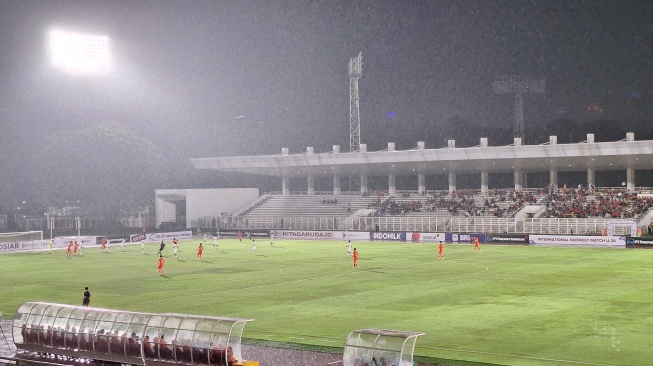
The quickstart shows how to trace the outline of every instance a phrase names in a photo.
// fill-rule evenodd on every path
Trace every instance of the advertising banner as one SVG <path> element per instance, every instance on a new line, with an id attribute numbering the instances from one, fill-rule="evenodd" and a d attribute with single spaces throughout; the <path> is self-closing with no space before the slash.
<path id="1" fill-rule="evenodd" d="M 139 242 L 142 240 L 146 240 L 146 234 L 137 234 L 133 235 L 130 235 L 130 241 L 133 242 Z"/>
<path id="2" fill-rule="evenodd" d="M 4 242 L 0 243 L 0 254 L 5 253 L 25 251 L 47 250 L 47 245 L 45 240 L 43 244 L 38 240 L 36 241 L 22 241 Z"/>
<path id="3" fill-rule="evenodd" d="M 406 232 L 369 232 L 369 240 L 374 241 L 397 241 L 406 242 Z"/>
<path id="4" fill-rule="evenodd" d="M 604 247 L 625 247 L 626 243 L 626 237 L 606 236 L 575 236 L 553 235 L 529 235 L 529 243 L 532 245 L 543 245 L 566 246 L 581 246 Z"/>
<path id="5" fill-rule="evenodd" d="M 99 244 L 101 240 L 101 237 L 91 236 L 79 236 L 81 237 L 73 236 L 69 236 L 65 237 L 55 237 L 53 241 L 53 248 L 67 248 L 69 241 L 76 241 L 84 247 L 94 246 Z M 47 245 L 48 241 L 45 241 Z"/>
<path id="6" fill-rule="evenodd" d="M 529 243 L 529 235 L 521 234 L 492 234 L 487 236 L 487 242 L 504 243 L 525 243 L 523 244 Z"/>
<path id="7" fill-rule="evenodd" d="M 147 238 L 146 241 L 150 242 L 171 241 L 175 238 L 179 240 L 192 240 L 192 231 L 179 231 L 177 232 L 156 233 L 146 234 Z"/>
<path id="8" fill-rule="evenodd" d="M 274 235 L 275 238 L 296 239 L 341 239 L 341 236 L 338 235 L 343 232 L 333 231 L 315 231 L 293 230 L 271 230 L 270 234 Z"/>
<path id="9" fill-rule="evenodd" d="M 264 229 L 240 229 L 242 230 L 236 229 L 219 229 L 221 230 L 214 232 L 221 237 L 237 237 L 239 230 L 244 238 L 248 236 L 246 234 L 251 233 L 252 238 L 269 237 L 270 230 Z"/>
<path id="10" fill-rule="evenodd" d="M 368 232 L 361 232 L 347 231 L 343 231 L 341 232 L 337 232 L 338 239 L 345 240 L 369 241 L 368 240 L 370 239 L 369 234 Z"/>
<path id="11" fill-rule="evenodd" d="M 473 243 L 473 238 L 478 236 L 479 243 L 486 243 L 486 234 L 478 233 L 445 233 L 446 242 L 457 243 Z"/>
<path id="12" fill-rule="evenodd" d="M 114 244 L 127 242 L 131 241 L 129 236 L 99 236 L 97 237 L 96 238 L 96 245 L 101 245 L 102 239 L 106 238 L 108 244 Z"/>
<path id="13" fill-rule="evenodd" d="M 446 241 L 446 237 L 444 233 L 430 233 L 412 232 L 411 235 L 411 241 L 415 243 L 424 242 L 438 242 L 442 241 L 442 242 Z"/>
<path id="14" fill-rule="evenodd" d="M 628 237 L 626 241 L 627 246 L 628 245 L 653 245 L 653 237 Z"/>

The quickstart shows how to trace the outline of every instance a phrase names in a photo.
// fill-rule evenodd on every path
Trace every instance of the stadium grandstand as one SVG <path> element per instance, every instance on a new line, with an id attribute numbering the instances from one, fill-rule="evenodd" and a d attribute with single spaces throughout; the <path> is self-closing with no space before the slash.
<path id="1" fill-rule="evenodd" d="M 341 153 L 337 144 L 330 153 L 314 154 L 311 146 L 302 154 L 290 154 L 288 148 L 283 148 L 280 155 L 205 158 L 191 160 L 195 168 L 279 177 L 282 191 L 250 196 L 232 209 L 213 214 L 189 216 L 186 226 L 207 228 L 396 231 L 406 230 L 505 233 L 576 234 L 602 235 L 612 222 L 633 223 L 647 231 L 651 223 L 650 208 L 653 201 L 653 190 L 646 188 L 637 188 L 635 182 L 636 170 L 653 170 L 652 141 L 636 141 L 633 133 L 627 133 L 623 140 L 611 142 L 595 142 L 592 133 L 582 143 L 559 144 L 555 135 L 544 145 L 523 145 L 518 137 L 510 146 L 488 146 L 488 138 L 481 138 L 479 146 L 458 148 L 454 140 L 449 140 L 446 148 L 426 149 L 424 142 L 418 142 L 416 149 L 397 151 L 392 141 L 384 151 L 369 152 L 363 143 L 359 152 Z M 596 174 L 625 170 L 627 178 L 622 187 L 596 187 Z M 574 187 L 559 184 L 558 172 L 587 172 L 587 181 Z M 548 184 L 540 188 L 526 188 L 522 180 L 525 173 L 538 173 L 549 172 Z M 481 185 L 476 189 L 457 189 L 456 176 L 479 174 Z M 508 173 L 514 177 L 514 187 L 490 187 L 489 174 Z M 368 190 L 369 176 L 388 176 L 387 190 Z M 397 176 L 417 176 L 415 190 L 397 190 Z M 448 190 L 433 190 L 427 186 L 426 176 L 448 180 Z M 341 179 L 353 178 L 360 183 L 356 191 L 341 191 Z M 327 192 L 315 190 L 315 179 L 333 180 L 333 190 Z M 306 191 L 290 192 L 290 179 L 306 181 Z M 157 221 L 160 203 L 171 200 L 164 192 L 157 192 Z M 615 229 L 614 235 L 627 235 L 629 228 L 625 225 Z"/>

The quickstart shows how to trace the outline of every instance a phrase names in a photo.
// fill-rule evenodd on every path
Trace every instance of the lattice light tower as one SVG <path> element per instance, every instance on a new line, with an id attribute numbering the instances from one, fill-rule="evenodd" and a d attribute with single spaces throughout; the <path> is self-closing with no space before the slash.
<path id="1" fill-rule="evenodd" d="M 350 59 L 348 63 L 350 88 L 350 152 L 355 152 L 360 151 L 361 138 L 359 100 L 359 94 L 358 81 L 362 74 L 362 52 L 359 52 L 359 55 Z"/>
<path id="2" fill-rule="evenodd" d="M 514 111 L 515 118 L 514 133 L 514 137 L 520 138 L 523 144 L 525 144 L 524 122 L 523 99 L 523 94 L 540 94 L 544 93 L 545 87 L 545 80 L 535 80 L 522 76 L 510 76 L 498 78 L 493 82 L 493 88 L 495 93 L 500 94 L 515 94 Z M 521 175 L 522 187 L 528 187 L 527 173 L 524 171 Z"/>
<path id="3" fill-rule="evenodd" d="M 545 80 L 535 80 L 521 76 L 499 77 L 493 83 L 493 89 L 496 94 L 515 94 L 514 115 L 515 119 L 514 132 L 514 137 L 518 137 L 522 139 L 522 143 L 525 143 L 524 124 L 523 97 L 524 94 L 542 94 L 545 90 Z"/>

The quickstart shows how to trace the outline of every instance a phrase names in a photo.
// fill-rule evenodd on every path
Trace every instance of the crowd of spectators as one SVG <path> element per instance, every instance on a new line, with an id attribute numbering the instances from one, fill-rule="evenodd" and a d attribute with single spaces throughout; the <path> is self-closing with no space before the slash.
<path id="1" fill-rule="evenodd" d="M 653 207 L 653 198 L 647 197 L 640 197 L 635 193 L 629 193 L 626 189 L 620 188 L 602 188 L 596 189 L 592 188 L 588 189 L 580 187 L 575 189 L 569 189 L 565 187 L 549 194 L 549 201 L 547 205 L 546 217 L 559 218 L 586 218 L 590 217 L 611 218 L 637 218 Z"/>
<path id="2" fill-rule="evenodd" d="M 588 187 L 568 188 L 564 185 L 562 188 L 550 187 L 544 189 L 516 191 L 512 189 L 499 189 L 489 190 L 484 196 L 477 190 L 459 190 L 450 194 L 448 191 L 433 191 L 432 194 L 403 192 L 397 196 L 386 197 L 382 194 L 378 194 L 369 207 L 376 210 L 371 216 L 399 216 L 417 212 L 445 212 L 452 216 L 474 217 L 478 216 L 501 217 L 512 217 L 525 206 L 535 204 L 546 204 L 547 210 L 543 217 L 558 218 L 586 218 L 590 217 L 613 218 L 637 218 L 653 207 L 653 197 L 640 197 L 635 193 L 630 193 L 624 188 L 602 188 Z"/>
<path id="3" fill-rule="evenodd" d="M 338 200 L 335 198 L 333 199 L 323 199 L 321 202 L 321 204 L 326 205 L 336 205 L 338 204 Z"/>
<path id="4" fill-rule="evenodd" d="M 415 212 L 446 212 L 452 216 L 462 216 L 469 217 L 476 216 L 509 217 L 513 215 L 525 205 L 535 203 L 545 193 L 543 190 L 535 192 L 531 191 L 517 191 L 505 189 L 489 190 L 486 195 L 482 195 L 476 190 L 458 190 L 451 194 L 447 191 L 433 191 L 432 195 L 421 194 L 415 195 L 405 192 L 401 194 L 399 199 L 391 198 L 383 201 L 380 195 L 369 207 L 375 209 L 374 216 L 403 215 Z"/>

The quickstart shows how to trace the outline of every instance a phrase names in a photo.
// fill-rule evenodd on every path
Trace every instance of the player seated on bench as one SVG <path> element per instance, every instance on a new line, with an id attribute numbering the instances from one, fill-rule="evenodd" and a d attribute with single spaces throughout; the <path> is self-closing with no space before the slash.
<path id="1" fill-rule="evenodd" d="M 136 333 L 134 332 L 133 331 L 128 339 L 128 355 L 133 356 L 139 356 L 140 354 L 140 348 L 138 342 L 136 338 Z"/>
<path id="2" fill-rule="evenodd" d="M 200 347 L 193 347 L 193 362 L 197 364 L 208 364 L 208 360 L 207 353 L 205 349 Z"/>
<path id="3" fill-rule="evenodd" d="M 96 344 L 95 351 L 97 352 L 104 353 L 108 353 L 108 338 L 105 334 L 105 330 L 104 329 L 100 329 L 97 333 L 96 340 Z"/>
<path id="4" fill-rule="evenodd" d="M 163 333 L 160 337 L 159 344 L 159 357 L 162 359 L 168 359 L 168 360 L 172 359 L 172 355 L 169 347 L 165 339 Z"/>
<path id="5" fill-rule="evenodd" d="M 79 343 L 80 350 L 87 351 L 92 351 L 92 345 L 90 341 L 89 340 L 89 336 L 86 332 L 80 331 L 80 336 L 81 334 L 80 341 L 80 345 Z"/>
<path id="6" fill-rule="evenodd" d="M 148 335 L 147 334 L 144 338 L 143 343 L 143 348 L 145 357 L 152 358 L 154 357 L 153 349 L 153 345 Z"/>

